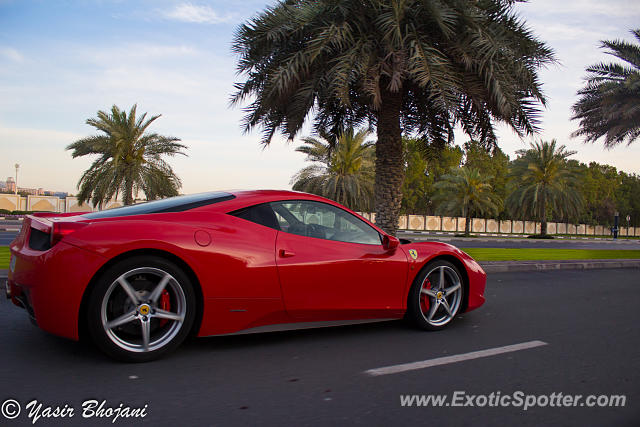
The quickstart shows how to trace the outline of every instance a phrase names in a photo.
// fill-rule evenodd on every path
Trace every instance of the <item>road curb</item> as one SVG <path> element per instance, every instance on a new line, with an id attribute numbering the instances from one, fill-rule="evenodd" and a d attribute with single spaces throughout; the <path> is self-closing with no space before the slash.
<path id="1" fill-rule="evenodd" d="M 605 269 L 628 268 L 640 268 L 640 259 L 617 259 L 613 260 L 586 260 L 582 261 L 578 260 L 560 261 L 497 261 L 479 262 L 486 273 L 516 272 L 533 271 L 575 270 Z"/>

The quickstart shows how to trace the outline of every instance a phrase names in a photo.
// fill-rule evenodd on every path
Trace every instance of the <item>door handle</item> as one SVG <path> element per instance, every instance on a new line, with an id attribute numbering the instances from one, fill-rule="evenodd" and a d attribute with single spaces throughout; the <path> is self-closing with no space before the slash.
<path id="1" fill-rule="evenodd" d="M 284 249 L 280 249 L 279 252 L 279 256 L 283 258 L 286 258 L 295 256 L 295 253 Z"/>

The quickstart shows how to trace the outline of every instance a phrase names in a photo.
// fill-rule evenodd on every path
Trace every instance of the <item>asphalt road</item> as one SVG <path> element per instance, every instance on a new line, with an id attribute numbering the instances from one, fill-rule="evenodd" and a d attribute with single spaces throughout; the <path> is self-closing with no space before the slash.
<path id="1" fill-rule="evenodd" d="M 0 246 L 8 246 L 12 240 L 16 237 L 19 231 L 14 231 L 20 229 L 22 225 L 22 221 L 12 220 L 0 220 Z M 5 229 L 11 229 L 12 231 L 2 231 Z"/>
<path id="2" fill-rule="evenodd" d="M 9 232 L 5 231 L 0 231 L 0 246 L 8 246 L 13 239 L 17 236 L 18 232 L 12 232 L 14 231 Z"/>
<path id="3" fill-rule="evenodd" d="M 633 426 L 640 422 L 640 292 L 637 269 L 617 270 L 505 273 L 489 276 L 486 306 L 460 318 L 445 331 L 431 333 L 414 330 L 400 321 L 337 328 L 243 336 L 217 337 L 193 340 L 167 359 L 147 364 L 123 364 L 110 361 L 89 346 L 50 336 L 31 325 L 22 311 L 3 300 L 0 304 L 0 399 L 14 398 L 23 408 L 23 413 L 14 421 L 0 421 L 5 427 L 29 422 L 23 406 L 33 398 L 46 405 L 69 405 L 77 409 L 74 419 L 38 420 L 37 425 L 88 425 L 81 417 L 82 402 L 88 399 L 105 400 L 107 406 L 117 407 L 121 402 L 132 407 L 148 405 L 145 423 L 163 425 L 361 425 L 365 426 L 412 425 L 518 425 Z M 535 407 L 524 411 L 522 407 L 401 407 L 400 394 L 440 394 L 452 397 L 455 391 L 463 391 L 470 395 L 522 392 L 527 395 L 562 393 L 566 395 L 626 395 L 626 407 L 603 408 L 573 407 Z M 366 370 L 540 340 L 546 345 L 519 351 L 394 374 L 373 377 L 365 374 Z M 115 425 L 131 424 L 133 420 L 117 420 Z M 112 419 L 102 419 L 108 425 Z"/>

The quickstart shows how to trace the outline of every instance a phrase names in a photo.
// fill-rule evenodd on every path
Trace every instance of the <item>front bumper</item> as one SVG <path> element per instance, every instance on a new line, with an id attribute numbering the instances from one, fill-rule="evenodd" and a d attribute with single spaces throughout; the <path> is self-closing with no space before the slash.
<path id="1" fill-rule="evenodd" d="M 478 308 L 485 303 L 485 299 L 484 295 L 486 287 L 486 281 L 487 277 L 486 274 L 480 265 L 473 259 L 467 255 L 468 259 L 465 259 L 465 264 L 469 278 L 469 288 L 468 303 L 465 311 L 467 312 Z"/>

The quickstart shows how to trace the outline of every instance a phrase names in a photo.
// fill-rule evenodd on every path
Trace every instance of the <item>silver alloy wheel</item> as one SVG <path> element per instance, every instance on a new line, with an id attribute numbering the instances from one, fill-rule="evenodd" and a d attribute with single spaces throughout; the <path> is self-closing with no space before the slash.
<path id="1" fill-rule="evenodd" d="M 427 273 L 420 287 L 420 312 L 428 324 L 435 326 L 441 326 L 450 322 L 457 313 L 461 304 L 462 296 L 462 287 L 461 280 L 456 270 L 448 266 L 437 266 Z"/>
<path id="2" fill-rule="evenodd" d="M 186 299 L 183 289 L 175 278 L 170 274 L 158 268 L 143 267 L 130 270 L 118 277 L 109 287 L 102 300 L 101 309 L 101 316 L 102 326 L 107 336 L 114 344 L 127 351 L 140 353 L 154 351 L 171 342 L 181 329 L 185 318 L 187 307 Z M 161 309 L 162 302 L 166 297 L 170 301 L 170 310 Z"/>

